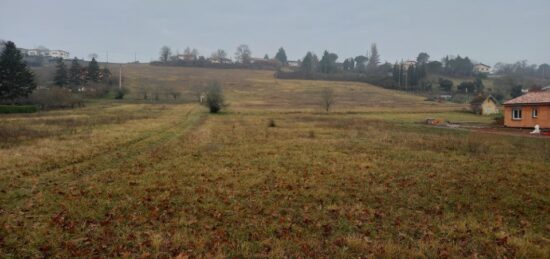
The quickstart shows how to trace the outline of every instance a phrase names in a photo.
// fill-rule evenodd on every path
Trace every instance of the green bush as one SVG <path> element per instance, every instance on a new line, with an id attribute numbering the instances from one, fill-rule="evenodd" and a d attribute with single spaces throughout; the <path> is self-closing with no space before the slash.
<path id="1" fill-rule="evenodd" d="M 38 107 L 33 105 L 0 105 L 0 114 L 20 113 L 33 113 L 38 111 Z"/>

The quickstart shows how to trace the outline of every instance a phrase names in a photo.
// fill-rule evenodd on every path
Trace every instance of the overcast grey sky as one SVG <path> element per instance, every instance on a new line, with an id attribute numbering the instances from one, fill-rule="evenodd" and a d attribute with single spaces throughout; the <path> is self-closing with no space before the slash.
<path id="1" fill-rule="evenodd" d="M 244 43 L 249 44 L 254 56 L 261 57 L 265 54 L 273 56 L 279 47 L 284 46 L 290 59 L 302 58 L 308 50 L 321 54 L 325 49 L 338 54 L 341 59 L 366 53 L 371 43 L 377 43 L 382 59 L 391 62 L 402 59 L 413 59 L 421 51 L 428 52 L 434 60 L 449 54 L 466 55 L 477 61 L 493 65 L 496 61 L 511 62 L 525 59 L 533 63 L 550 63 L 550 0 L 393 0 L 381 1 L 359 0 L 275 0 L 271 1 L 251 0 L 235 0 L 231 1 L 209 0 L 150 1 L 140 0 L 50 0 L 0 0 L 0 39 L 14 41 L 19 47 L 30 48 L 43 45 L 51 49 L 61 49 L 69 51 L 71 56 L 86 57 L 91 53 L 97 53 L 102 62 L 109 51 L 109 61 L 132 61 L 136 51 L 138 60 L 146 62 L 157 59 L 160 47 L 165 44 L 182 53 L 186 46 L 196 47 L 206 57 L 216 49 L 223 48 L 232 56 L 237 45 Z"/>

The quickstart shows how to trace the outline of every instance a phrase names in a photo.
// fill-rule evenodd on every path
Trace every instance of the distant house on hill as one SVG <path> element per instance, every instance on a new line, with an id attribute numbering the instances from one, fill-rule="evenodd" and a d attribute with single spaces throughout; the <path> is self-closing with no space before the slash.
<path id="1" fill-rule="evenodd" d="M 57 58 L 68 59 L 70 58 L 69 53 L 69 52 L 61 50 L 49 50 L 48 56 L 50 57 Z"/>
<path id="2" fill-rule="evenodd" d="M 471 110 L 475 113 L 481 115 L 488 115 L 497 114 L 499 113 L 498 102 L 493 96 L 489 95 L 490 96 L 479 96 L 473 99 L 471 103 L 470 102 Z"/>
<path id="3" fill-rule="evenodd" d="M 287 61 L 288 66 L 291 67 L 300 67 L 300 63 L 301 65 L 300 61 Z"/>
<path id="4" fill-rule="evenodd" d="M 491 67 L 487 65 L 480 63 L 475 65 L 474 64 L 473 71 L 474 73 L 481 74 L 486 74 L 490 73 L 490 71 Z"/>
<path id="5" fill-rule="evenodd" d="M 231 64 L 234 62 L 230 59 L 226 58 L 219 58 L 215 57 L 217 58 L 209 58 L 208 61 L 209 63 L 214 64 Z"/>
<path id="6" fill-rule="evenodd" d="M 504 102 L 504 124 L 508 127 L 532 128 L 538 125 L 542 128 L 550 128 L 550 91 L 537 91 L 533 92 L 529 92 L 523 95 L 508 101 Z"/>
<path id="7" fill-rule="evenodd" d="M 178 60 L 191 61 L 195 59 L 196 57 L 195 55 L 191 54 L 179 54 L 177 55 L 176 56 L 176 57 Z"/>
<path id="8" fill-rule="evenodd" d="M 62 50 L 58 50 L 38 49 L 29 49 L 19 48 L 20 52 L 25 56 L 34 57 L 38 57 L 57 58 L 68 59 L 71 57 L 70 56 L 69 52 Z"/>

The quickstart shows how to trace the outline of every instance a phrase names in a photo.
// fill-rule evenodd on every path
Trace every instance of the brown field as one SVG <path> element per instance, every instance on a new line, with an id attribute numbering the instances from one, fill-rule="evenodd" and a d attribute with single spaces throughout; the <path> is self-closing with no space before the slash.
<path id="1" fill-rule="evenodd" d="M 421 97 L 358 83 L 276 80 L 270 71 L 226 70 L 125 65 L 125 84 L 132 90 L 131 99 L 122 101 L 91 100 L 85 108 L 42 112 L 36 114 L 0 115 L 0 257 L 238 257 L 307 257 L 336 258 L 359 257 L 499 257 L 550 258 L 550 140 L 499 135 L 470 131 L 429 127 L 420 123 L 426 118 L 442 118 L 455 122 L 492 123 L 492 119 L 463 112 L 464 106 L 427 102 Z M 222 114 L 210 115 L 205 108 L 193 102 L 192 87 L 218 80 L 224 88 L 229 106 Z M 184 93 L 179 101 L 134 100 L 140 88 L 160 89 L 176 87 Z M 336 94 L 334 110 L 329 113 L 322 112 L 319 103 L 321 88 L 333 88 Z M 268 126 L 271 119 L 276 126 Z"/>

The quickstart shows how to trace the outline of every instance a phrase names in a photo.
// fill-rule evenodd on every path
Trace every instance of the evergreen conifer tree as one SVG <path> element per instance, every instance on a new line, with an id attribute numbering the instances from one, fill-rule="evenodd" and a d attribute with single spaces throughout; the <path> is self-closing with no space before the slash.
<path id="1" fill-rule="evenodd" d="M 66 67 L 64 62 L 61 57 L 57 59 L 55 78 L 54 76 L 54 81 L 55 85 L 62 87 L 66 86 L 68 83 L 68 76 Z"/>
<path id="2" fill-rule="evenodd" d="M 99 80 L 100 69 L 98 63 L 95 59 L 96 58 L 92 58 L 88 65 L 87 74 L 88 79 L 93 82 L 98 82 Z"/>
<path id="3" fill-rule="evenodd" d="M 28 95 L 37 87 L 32 73 L 22 59 L 22 55 L 13 42 L 8 41 L 5 45 L 0 57 L 0 101 L 13 101 L 17 98 L 29 96 Z"/>
<path id="4" fill-rule="evenodd" d="M 81 73 L 82 73 L 80 64 L 78 61 L 76 57 L 75 57 L 72 62 L 71 65 L 69 72 L 69 83 L 71 84 L 72 88 L 78 88 L 83 82 L 81 77 Z"/>

